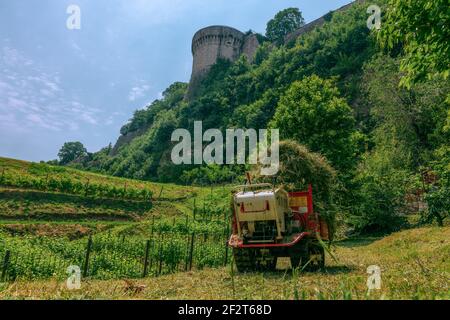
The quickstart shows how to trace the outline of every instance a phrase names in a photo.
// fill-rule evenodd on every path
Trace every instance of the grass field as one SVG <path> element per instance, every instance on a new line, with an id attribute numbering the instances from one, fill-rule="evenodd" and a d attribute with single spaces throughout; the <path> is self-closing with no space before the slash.
<path id="1" fill-rule="evenodd" d="M 353 238 L 337 242 L 332 249 L 339 261 L 334 261 L 328 256 L 325 271 L 313 273 L 285 270 L 272 273 L 236 274 L 224 246 L 227 233 L 229 187 L 190 187 L 146 182 L 112 177 L 71 169 L 0 158 L 0 263 L 4 259 L 7 250 L 11 252 L 11 261 L 8 270 L 9 281 L 0 284 L 0 299 L 238 299 L 450 299 L 450 227 L 426 227 L 406 230 L 384 237 Z M 93 240 L 88 275 L 82 282 L 82 290 L 70 291 L 65 287 L 66 268 L 73 263 L 82 266 L 86 258 L 86 245 L 90 236 Z M 382 290 L 368 291 L 366 283 L 368 278 L 367 269 L 371 264 L 381 267 Z M 151 244 L 148 255 L 153 262 L 146 277 L 142 279 L 142 268 L 147 243 Z M 150 190 L 151 198 L 140 197 L 140 190 Z M 196 243 L 191 253 L 192 234 Z M 192 269 L 186 267 L 194 260 Z M 281 258 L 278 266 L 283 269 Z M 92 185 L 100 192 L 93 190 Z"/>
<path id="2" fill-rule="evenodd" d="M 382 239 L 373 238 L 355 239 L 338 243 L 335 250 L 338 262 L 328 259 L 325 271 L 314 273 L 294 273 L 287 271 L 265 274 L 233 274 L 230 267 L 180 273 L 139 280 L 83 281 L 81 290 L 71 291 L 67 289 L 64 282 L 55 280 L 28 282 L 18 282 L 1 286 L 0 299 L 178 299 L 450 299 L 450 227 L 440 228 L 429 227 L 399 232 Z M 378 265 L 381 269 L 381 290 L 368 291 L 366 284 L 368 276 L 367 267 L 371 265 Z"/>

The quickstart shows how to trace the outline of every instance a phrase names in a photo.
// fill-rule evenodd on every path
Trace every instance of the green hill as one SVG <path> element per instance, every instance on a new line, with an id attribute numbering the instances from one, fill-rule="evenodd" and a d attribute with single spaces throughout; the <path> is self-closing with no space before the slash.
<path id="1" fill-rule="evenodd" d="M 15 220 L 25 221 L 29 220 L 58 222 L 91 221 L 141 221 L 153 215 L 160 216 L 178 216 L 191 215 L 194 198 L 198 198 L 197 205 L 202 205 L 204 198 L 211 192 L 211 188 L 204 188 L 171 184 L 162 184 L 108 176 L 65 167 L 55 166 L 39 163 L 34 163 L 4 158 L 0 158 L 0 220 L 10 221 Z"/>
<path id="2" fill-rule="evenodd" d="M 249 168 L 243 165 L 174 165 L 171 160 L 171 133 L 178 128 L 186 128 L 192 133 L 195 121 L 203 120 L 203 130 L 217 128 L 223 132 L 228 128 L 279 128 L 281 139 L 292 140 L 325 157 L 337 174 L 336 188 L 327 207 L 358 232 L 388 232 L 398 230 L 406 223 L 405 215 L 421 213 L 424 222 L 436 220 L 442 223 L 449 211 L 448 167 L 449 151 L 449 105 L 450 85 L 444 76 L 449 72 L 432 73 L 407 87 L 399 85 L 404 76 L 405 46 L 410 43 L 400 41 L 389 51 L 385 47 L 394 41 L 383 38 L 383 33 L 367 28 L 367 1 L 357 1 L 345 10 L 331 13 L 323 18 L 324 23 L 302 33 L 296 40 L 284 44 L 262 43 L 251 63 L 243 56 L 235 62 L 219 59 L 196 89 L 195 99 L 185 99 L 188 86 L 184 83 L 176 82 L 164 91 L 162 98 L 135 112 L 129 122 L 122 127 L 120 137 L 115 145 L 77 159 L 71 166 L 116 176 L 155 181 L 189 184 L 205 184 L 228 183 L 243 175 Z M 428 203 L 433 209 L 426 213 L 411 208 L 411 203 Z M 403 4 L 397 1 L 377 1 L 383 12 L 387 12 L 389 7 Z M 425 4 L 422 0 L 425 10 L 439 10 L 439 5 Z M 385 20 L 386 28 L 396 28 L 395 22 Z M 404 8 L 412 14 L 417 14 L 414 8 Z M 430 25 L 434 20 L 419 25 Z M 428 178 L 438 175 L 441 179 Z"/>

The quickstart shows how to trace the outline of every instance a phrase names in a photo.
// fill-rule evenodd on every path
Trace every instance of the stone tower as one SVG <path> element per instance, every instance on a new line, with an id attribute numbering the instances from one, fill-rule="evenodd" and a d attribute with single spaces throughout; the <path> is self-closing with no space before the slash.
<path id="1" fill-rule="evenodd" d="M 191 98 L 195 95 L 195 91 L 203 77 L 218 60 L 220 58 L 235 61 L 244 53 L 251 62 L 259 45 L 256 35 L 252 34 L 247 35 L 236 29 L 225 26 L 210 26 L 197 31 L 194 36 L 192 42 L 193 66 L 187 99 Z"/>

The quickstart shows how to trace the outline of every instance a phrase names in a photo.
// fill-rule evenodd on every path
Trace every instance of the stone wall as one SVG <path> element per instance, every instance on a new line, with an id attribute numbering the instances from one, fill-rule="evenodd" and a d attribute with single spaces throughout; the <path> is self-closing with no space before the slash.
<path id="1" fill-rule="evenodd" d="M 243 47 L 242 48 L 242 54 L 246 55 L 249 62 L 253 62 L 254 57 L 257 50 L 260 44 L 256 35 L 255 34 L 251 34 L 247 36 L 246 36 Z"/>
<path id="2" fill-rule="evenodd" d="M 313 30 L 313 29 L 322 25 L 336 12 L 344 11 L 348 9 L 356 3 L 362 3 L 367 1 L 365 0 L 356 0 L 344 6 L 343 6 L 336 10 L 332 11 L 325 15 L 309 23 L 289 34 L 284 38 L 284 43 L 288 43 L 295 40 L 296 39 L 300 36 Z"/>

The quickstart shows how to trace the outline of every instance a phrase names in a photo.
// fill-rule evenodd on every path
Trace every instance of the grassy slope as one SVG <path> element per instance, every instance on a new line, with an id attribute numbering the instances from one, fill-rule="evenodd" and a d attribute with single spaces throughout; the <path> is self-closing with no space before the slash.
<path id="1" fill-rule="evenodd" d="M 328 261 L 326 271 L 319 273 L 306 273 L 294 275 L 283 271 L 271 274 L 256 274 L 234 275 L 234 283 L 229 269 L 213 269 L 175 274 L 161 277 L 135 281 L 131 284 L 124 281 L 84 281 L 80 291 L 68 291 L 63 283 L 55 281 L 31 282 L 20 282 L 0 287 L 0 299 L 18 299 L 22 298 L 45 299 L 76 299 L 83 298 L 128 299 L 292 299 L 296 297 L 309 299 L 450 299 L 450 227 L 440 228 L 430 227 L 399 232 L 382 239 L 363 239 L 341 242 L 336 249 L 339 262 Z M 367 277 L 366 270 L 369 265 L 379 265 L 382 271 L 382 289 L 368 295 L 366 285 Z"/>
<path id="2" fill-rule="evenodd" d="M 18 160 L 0 157 L 0 175 L 4 168 L 8 174 L 15 174 L 29 176 L 37 176 L 42 178 L 46 176 L 48 172 L 53 176 L 56 177 L 63 174 L 71 179 L 83 182 L 88 180 L 92 183 L 115 185 L 118 187 L 123 187 L 126 182 L 128 187 L 135 187 L 140 189 L 145 188 L 150 189 L 153 193 L 154 197 L 158 197 L 163 186 L 164 188 L 161 197 L 168 200 L 179 200 L 191 196 L 196 193 L 201 193 L 203 189 L 202 188 L 187 186 L 180 186 L 173 184 L 168 184 L 156 183 L 110 176 L 89 172 L 79 170 L 67 167 L 52 166 L 48 165 L 43 165 L 43 169 L 34 163 Z"/>
<path id="3" fill-rule="evenodd" d="M 0 223 L 9 223 L 15 221 L 46 221 L 57 222 L 66 221 L 70 223 L 77 221 L 140 221 L 151 215 L 166 215 L 170 216 L 188 214 L 192 213 L 193 197 L 197 197 L 197 205 L 201 206 L 204 198 L 210 192 L 210 188 L 204 188 L 171 184 L 154 183 L 108 176 L 69 168 L 44 165 L 0 157 L 0 174 L 19 175 L 25 177 L 36 177 L 43 178 L 48 175 L 57 178 L 61 176 L 83 182 L 89 181 L 93 183 L 113 185 L 119 187 L 126 185 L 130 187 L 150 189 L 153 193 L 153 204 L 128 200 L 106 199 L 94 199 L 78 195 L 42 191 L 0 186 Z"/>

